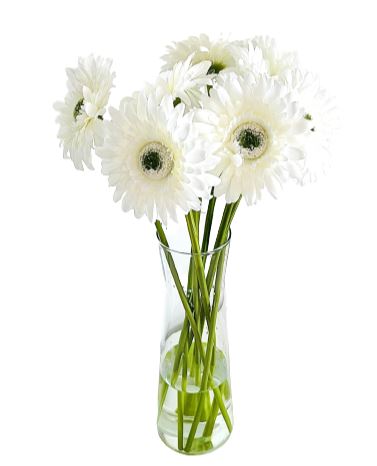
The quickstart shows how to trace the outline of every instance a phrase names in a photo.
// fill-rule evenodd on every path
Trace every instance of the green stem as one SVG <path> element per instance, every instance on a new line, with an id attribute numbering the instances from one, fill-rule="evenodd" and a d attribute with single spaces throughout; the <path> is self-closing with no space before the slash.
<path id="1" fill-rule="evenodd" d="M 214 386 L 212 382 L 211 387 L 212 389 L 216 400 L 219 406 L 220 411 L 223 417 L 228 429 L 229 433 L 231 433 L 233 428 L 231 420 L 224 403 L 223 401 L 222 394 L 219 388 Z"/>
<path id="2" fill-rule="evenodd" d="M 210 236 L 212 225 L 215 206 L 217 198 L 213 195 L 213 193 L 214 189 L 212 188 L 211 194 L 212 196 L 210 200 L 209 200 L 206 217 L 205 221 L 205 225 L 203 235 L 202 247 L 201 249 L 202 253 L 206 253 L 208 251 Z M 203 260 L 205 263 L 206 255 L 205 257 L 204 255 Z"/>
<path id="3" fill-rule="evenodd" d="M 229 229 L 235 215 L 237 209 L 241 200 L 241 196 L 236 203 L 230 204 L 226 204 L 224 209 L 222 218 L 216 239 L 214 249 L 216 249 L 226 242 L 229 234 Z M 207 285 L 208 289 L 212 288 L 214 278 L 217 265 L 219 258 L 218 254 L 212 254 L 211 260 L 206 280 Z"/>
<path id="4" fill-rule="evenodd" d="M 199 402 L 191 427 L 184 451 L 189 452 L 191 449 L 199 423 L 201 419 L 205 398 L 205 393 L 207 392 L 208 388 L 212 356 L 214 348 L 216 329 L 216 322 L 220 299 L 222 278 L 225 255 L 223 249 L 220 253 L 219 265 L 216 276 L 213 307 L 211 315 L 208 338 L 201 385 Z"/>
<path id="5" fill-rule="evenodd" d="M 234 209 L 234 205 L 233 203 L 231 204 L 227 204 L 225 205 L 222 217 L 216 239 L 214 247 L 215 249 L 219 247 L 226 239 L 226 236 L 224 240 L 224 238 L 232 213 L 233 207 Z"/>
<path id="6" fill-rule="evenodd" d="M 165 255 L 174 281 L 187 317 L 189 323 L 191 327 L 200 357 L 203 362 L 205 361 L 205 355 L 200 335 L 198 330 L 185 294 L 175 266 L 174 261 L 169 252 L 165 249 Z M 219 404 L 220 410 L 228 427 L 229 431 L 231 431 L 232 425 L 220 392 L 210 376 L 210 385 Z M 157 220 L 155 223 L 159 239 L 164 246 L 168 249 L 169 245 L 165 233 L 162 227 L 161 222 Z M 164 390 L 162 397 L 161 397 L 159 413 L 160 413 L 166 397 L 167 391 Z"/>
<path id="7" fill-rule="evenodd" d="M 198 240 L 199 238 L 200 227 L 201 211 L 195 211 L 196 228 L 198 233 Z"/>
<path id="8" fill-rule="evenodd" d="M 225 242 L 228 236 L 229 228 L 241 199 L 241 196 L 235 204 L 226 204 L 215 243 L 215 249 Z M 186 331 L 182 331 L 179 341 L 174 363 L 173 367 L 172 384 L 174 385 L 178 376 L 181 357 L 184 346 L 188 336 Z M 208 247 L 209 236 L 213 217 L 213 212 L 217 198 L 212 197 L 210 203 L 212 207 L 208 207 L 203 238 L 208 237 L 208 241 L 203 239 L 203 245 Z M 215 269 L 216 269 L 218 259 L 218 255 L 214 254 L 211 258 L 211 261 L 206 281 L 207 283 L 207 290 L 211 289 L 213 282 Z M 168 243 L 160 222 L 156 221 L 156 227 L 159 225 L 157 229 L 160 239 L 166 247 L 168 247 Z M 192 281 L 192 259 L 190 259 L 190 263 L 188 285 L 188 289 L 190 289 Z M 183 326 L 183 330 L 189 327 L 189 321 L 186 315 Z M 200 335 L 204 327 L 203 324 L 200 329 Z M 159 229 L 162 230 L 163 237 L 161 237 Z M 203 256 L 203 262 L 205 263 L 206 256 Z M 190 340 L 188 344 L 192 344 Z M 165 242 L 162 241 L 164 237 Z"/>
<path id="9" fill-rule="evenodd" d="M 211 437 L 214 427 L 219 410 L 219 405 L 217 396 L 216 398 L 215 396 L 212 402 L 211 412 L 209 417 L 207 420 L 203 433 L 203 437 Z M 230 433 L 232 429 L 232 427 L 231 422 L 228 413 L 226 412 L 229 421 L 225 421 L 228 427 Z M 218 389 L 220 393 L 221 397 L 222 395 L 223 397 L 225 384 L 221 384 L 223 385 Z"/>
<path id="10" fill-rule="evenodd" d="M 187 296 L 189 296 L 191 292 L 192 288 L 192 271 L 193 269 L 192 258 L 190 258 L 189 270 L 188 274 L 187 287 Z"/>
<path id="11" fill-rule="evenodd" d="M 184 351 L 182 369 L 182 392 L 185 393 L 187 392 L 187 382 L 188 364 L 188 355 L 189 349 L 188 351 L 188 346 L 187 342 L 186 342 Z"/>
<path id="12" fill-rule="evenodd" d="M 203 433 L 203 437 L 210 437 L 212 434 L 215 423 L 219 409 L 219 407 L 216 398 L 213 399 L 210 415 L 208 419 L 207 420 Z"/>
<path id="13" fill-rule="evenodd" d="M 175 356 L 175 360 L 174 361 L 171 382 L 172 386 L 174 386 L 176 382 L 178 377 L 181 359 L 187 340 L 189 331 L 189 321 L 187 317 L 185 317 L 178 344 Z"/>
<path id="14" fill-rule="evenodd" d="M 195 269 L 199 286 L 201 292 L 205 315 L 208 323 L 209 323 L 210 303 L 209 294 L 206 281 L 205 272 L 202 260 L 201 253 L 195 221 L 191 210 L 186 216 L 186 220 L 191 242 Z"/>
<path id="15" fill-rule="evenodd" d="M 203 351 L 200 335 L 198 331 L 197 326 L 190 307 L 178 274 L 174 261 L 170 253 L 165 248 L 165 254 L 168 264 L 170 270 L 175 284 L 183 306 L 185 311 L 186 316 L 191 326 L 191 328 L 194 334 L 195 340 L 199 350 Z M 155 223 L 158 234 L 161 242 L 165 247 L 169 247 L 165 233 L 159 220 L 158 219 Z"/>
<path id="16" fill-rule="evenodd" d="M 178 448 L 179 450 L 183 450 L 183 418 L 184 404 L 183 395 L 182 391 L 177 390 L 177 411 L 178 423 L 177 427 L 178 433 Z"/>
<path id="17" fill-rule="evenodd" d="M 242 197 L 241 195 L 238 200 L 233 204 L 233 208 L 229 222 L 229 228 L 233 220 L 238 207 L 241 201 Z"/>

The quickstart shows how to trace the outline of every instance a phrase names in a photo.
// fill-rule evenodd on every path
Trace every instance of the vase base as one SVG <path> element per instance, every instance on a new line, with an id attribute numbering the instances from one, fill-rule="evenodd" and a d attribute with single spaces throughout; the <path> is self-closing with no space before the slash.
<path id="1" fill-rule="evenodd" d="M 163 409 L 160 414 L 157 425 L 159 435 L 161 439 L 167 446 L 175 451 L 188 455 L 198 455 L 208 453 L 220 447 L 227 441 L 231 434 L 220 412 L 212 424 L 211 432 L 207 435 L 206 430 L 206 420 L 198 424 L 194 440 L 191 443 L 189 449 L 187 446 L 187 440 L 190 434 L 190 430 L 192 426 L 193 417 L 188 416 L 184 418 L 181 441 L 179 442 L 177 434 L 177 417 L 174 412 L 170 412 Z M 228 414 L 232 417 L 232 405 L 229 401 L 226 406 Z"/>
<path id="2" fill-rule="evenodd" d="M 209 453 L 216 450 L 225 444 L 228 440 L 231 434 L 228 430 L 227 435 L 223 435 L 221 439 L 215 439 L 213 435 L 212 438 L 201 438 L 194 440 L 192 447 L 190 451 L 186 451 L 185 449 L 179 449 L 178 446 L 177 436 L 169 435 L 164 432 L 161 432 L 158 428 L 158 434 L 163 443 L 169 448 L 174 451 L 185 455 L 190 456 L 201 455 Z M 214 444 L 214 439 L 216 442 Z"/>
<path id="3" fill-rule="evenodd" d="M 184 377 L 179 373 L 176 377 L 172 370 L 175 364 L 178 345 L 174 343 L 179 340 L 179 334 L 171 334 L 171 349 L 167 353 L 162 361 L 160 369 L 159 392 L 159 414 L 157 424 L 159 435 L 165 444 L 176 451 L 191 455 L 202 454 L 216 449 L 226 441 L 230 434 L 233 419 L 231 391 L 226 360 L 223 352 L 216 347 L 214 353 L 211 378 L 213 386 L 201 391 L 202 365 L 197 365 L 194 358 L 187 364 L 191 369 L 186 368 Z M 174 385 L 170 382 L 174 379 Z"/>

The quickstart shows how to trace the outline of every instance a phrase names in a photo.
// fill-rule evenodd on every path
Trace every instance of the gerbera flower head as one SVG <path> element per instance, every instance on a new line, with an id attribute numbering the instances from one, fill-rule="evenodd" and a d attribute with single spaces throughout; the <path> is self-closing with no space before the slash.
<path id="1" fill-rule="evenodd" d="M 299 104 L 304 110 L 304 117 L 308 122 L 308 128 L 306 133 L 302 139 L 302 149 L 305 155 L 302 165 L 302 172 L 299 172 L 298 181 L 302 184 L 316 181 L 321 175 L 327 171 L 331 159 L 330 154 L 331 140 L 338 125 L 338 115 L 336 107 L 335 100 L 322 88 L 318 77 L 312 73 L 303 71 L 299 69 L 294 69 L 283 74 L 281 80 L 287 87 Z"/>
<path id="2" fill-rule="evenodd" d="M 296 141 L 306 131 L 308 122 L 303 117 L 303 111 L 286 91 L 282 83 L 268 76 L 260 75 L 256 77 L 251 74 L 245 77 L 230 73 L 221 77 L 204 103 L 204 109 L 200 114 L 201 120 L 208 125 L 209 136 L 217 146 L 216 154 L 221 158 L 214 172 L 220 176 L 221 182 L 215 189 L 215 196 L 225 195 L 226 203 L 235 202 L 242 194 L 249 205 L 260 199 L 262 191 L 266 188 L 272 196 L 276 197 L 280 186 L 290 175 L 297 161 L 303 159 L 303 153 Z"/>
<path id="3" fill-rule="evenodd" d="M 106 111 L 115 73 L 111 72 L 112 60 L 91 55 L 85 58 L 79 58 L 77 68 L 67 68 L 66 72 L 68 77 L 67 84 L 68 91 L 63 102 L 55 102 L 54 107 L 59 113 L 56 121 L 59 125 L 58 137 L 63 148 L 63 156 L 71 159 L 77 169 L 83 169 L 83 164 L 88 168 L 93 169 L 91 153 L 94 147 L 102 144 L 104 135 L 104 126 L 103 117 Z"/>
<path id="4" fill-rule="evenodd" d="M 160 103 L 156 95 L 149 91 L 134 94 L 132 98 L 123 99 L 118 110 L 110 108 L 111 120 L 108 124 L 107 136 L 103 147 L 96 150 L 102 161 L 102 173 L 108 177 L 110 186 L 115 186 L 114 201 L 122 201 L 122 208 L 126 211 L 133 210 L 137 219 L 145 215 L 152 221 L 157 218 L 166 224 L 169 217 L 177 221 L 177 210 L 187 213 L 192 209 L 199 210 L 201 205 L 199 198 L 208 195 L 209 187 L 217 182 L 217 178 L 210 173 L 216 163 L 216 157 L 207 156 L 204 138 L 200 137 L 198 133 L 200 125 L 196 125 L 193 112 L 185 112 L 185 107 L 183 103 L 174 106 L 172 96 L 166 96 Z"/>
<path id="5" fill-rule="evenodd" d="M 280 76 L 287 71 L 298 67 L 298 61 L 297 54 L 293 52 L 286 52 L 279 49 L 274 38 L 266 36 L 257 36 L 251 40 L 253 45 L 261 50 L 264 59 L 267 67 L 267 71 L 270 76 Z"/>
<path id="6" fill-rule="evenodd" d="M 232 44 L 228 40 L 222 39 L 215 41 L 210 40 L 208 36 L 204 34 L 200 34 L 199 36 L 191 36 L 187 39 L 179 42 L 175 42 L 171 45 L 167 47 L 168 51 L 162 58 L 165 62 L 165 64 L 162 69 L 167 70 L 172 69 L 177 62 L 184 61 L 190 56 L 192 56 L 192 63 L 195 64 L 205 61 L 210 61 L 211 65 L 208 71 L 208 74 L 219 74 L 222 70 L 233 67 L 236 65 Z"/>
<path id="7" fill-rule="evenodd" d="M 212 77 L 208 75 L 208 71 L 211 66 L 211 62 L 206 59 L 196 64 L 192 64 L 192 54 L 186 60 L 176 63 L 171 70 L 160 73 L 154 85 L 149 88 L 155 89 L 157 98 L 161 101 L 165 95 L 169 95 L 173 98 L 173 102 L 176 104 L 183 102 L 188 110 L 194 107 L 199 107 L 203 94 L 207 92 L 207 86 L 212 85 Z"/>
<path id="8" fill-rule="evenodd" d="M 257 46 L 255 46 L 252 40 L 246 40 L 244 41 L 237 41 L 233 43 L 233 48 L 236 62 L 235 69 L 237 73 L 242 75 L 252 73 L 257 75 L 260 74 L 269 74 L 269 69 L 266 60 L 265 60 L 261 49 Z"/>

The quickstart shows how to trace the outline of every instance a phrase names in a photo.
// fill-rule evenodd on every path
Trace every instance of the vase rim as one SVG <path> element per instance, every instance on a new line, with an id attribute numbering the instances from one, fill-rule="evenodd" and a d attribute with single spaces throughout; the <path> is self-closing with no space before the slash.
<path id="1" fill-rule="evenodd" d="M 231 229 L 229 229 L 228 237 L 225 243 L 218 247 L 210 250 L 206 252 L 194 253 L 190 251 L 180 250 L 176 248 L 173 248 L 165 246 L 160 240 L 158 233 L 156 233 L 156 236 L 160 246 L 162 249 L 170 253 L 178 254 L 188 256 L 193 256 L 197 255 L 204 256 L 210 256 L 214 254 L 218 253 L 226 248 L 230 243 L 232 234 Z"/>

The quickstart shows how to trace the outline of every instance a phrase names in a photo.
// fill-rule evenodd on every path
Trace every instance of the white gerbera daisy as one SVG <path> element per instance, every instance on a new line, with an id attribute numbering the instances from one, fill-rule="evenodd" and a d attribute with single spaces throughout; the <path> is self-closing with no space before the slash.
<path id="1" fill-rule="evenodd" d="M 302 166 L 302 171 L 299 175 L 298 181 L 303 184 L 316 181 L 328 168 L 330 161 L 330 154 L 329 150 L 332 136 L 337 126 L 337 113 L 334 101 L 321 86 L 317 76 L 308 72 L 304 72 L 299 69 L 295 69 L 286 73 L 282 76 L 282 80 L 299 104 L 304 110 L 304 117 L 308 122 L 309 126 L 304 138 L 302 138 L 302 146 L 305 156 Z"/>
<path id="2" fill-rule="evenodd" d="M 211 92 L 211 96 L 204 101 L 204 110 L 200 112 L 201 120 L 209 125 L 209 136 L 218 146 L 216 153 L 221 159 L 214 172 L 220 175 L 221 182 L 215 189 L 215 196 L 225 195 L 226 203 L 235 202 L 242 194 L 249 206 L 260 199 L 264 187 L 275 197 L 280 186 L 290 173 L 292 164 L 304 157 L 295 140 L 306 131 L 307 121 L 303 117 L 303 112 L 287 94 L 281 83 L 275 79 L 261 75 L 257 77 L 250 75 L 244 77 L 234 74 L 225 74 Z"/>
<path id="3" fill-rule="evenodd" d="M 115 75 L 111 71 L 112 60 L 91 56 L 84 58 L 79 58 L 77 69 L 66 68 L 68 79 L 67 84 L 68 90 L 64 102 L 56 102 L 53 107 L 59 112 L 57 122 L 60 126 L 58 134 L 63 150 L 64 157 L 71 158 L 76 169 L 83 169 L 83 163 L 89 168 L 93 170 L 91 154 L 93 147 L 102 144 L 104 133 L 104 125 L 103 118 L 109 98 Z"/>
<path id="4" fill-rule="evenodd" d="M 196 124 L 193 120 L 194 112 L 185 113 L 184 104 L 173 106 L 173 99 L 169 96 L 165 97 L 160 104 L 155 94 L 143 92 L 122 100 L 119 110 L 110 108 L 111 120 L 108 124 L 108 130 L 104 145 L 96 151 L 102 159 L 102 173 L 108 177 L 110 186 L 115 186 L 114 201 L 122 200 L 122 207 L 124 211 L 134 210 L 135 216 L 139 218 L 145 215 L 152 221 L 157 217 L 166 225 L 168 217 L 177 220 L 177 208 L 187 214 L 191 209 L 200 210 L 200 197 L 207 195 L 210 185 L 216 182 L 217 178 L 208 173 L 216 163 L 216 158 L 207 156 L 204 145 L 204 138 L 198 137 Z"/>
<path id="5" fill-rule="evenodd" d="M 203 93 L 207 93 L 207 86 L 212 85 L 212 80 L 208 73 L 211 63 L 208 59 L 194 65 L 192 63 L 192 54 L 185 61 L 176 63 L 171 70 L 162 72 L 157 79 L 155 84 L 151 89 L 156 92 L 157 98 L 161 101 L 165 95 L 170 95 L 173 99 L 174 104 L 182 102 L 186 105 L 186 110 L 195 107 L 199 107 Z"/>
<path id="6" fill-rule="evenodd" d="M 174 42 L 173 45 L 167 47 L 168 53 L 161 57 L 166 62 L 162 69 L 167 70 L 172 69 L 177 62 L 184 61 L 190 56 L 192 55 L 192 63 L 195 64 L 205 61 L 210 61 L 211 65 L 208 71 L 209 74 L 217 74 L 227 68 L 234 67 L 236 63 L 235 61 L 233 48 L 231 43 L 223 38 L 216 41 L 211 41 L 207 35 L 202 34 L 198 36 L 192 36 L 185 40 L 178 42 Z"/>
<path id="7" fill-rule="evenodd" d="M 236 66 L 235 65 L 236 71 L 240 74 L 246 74 L 250 73 L 257 74 L 268 74 L 268 68 L 267 63 L 265 60 L 261 49 L 253 44 L 252 40 L 246 40 L 244 41 L 237 41 L 233 43 L 233 49 L 235 54 Z"/>
<path id="8" fill-rule="evenodd" d="M 276 42 L 273 38 L 266 36 L 258 36 L 252 39 L 252 43 L 262 51 L 263 57 L 266 63 L 267 67 L 268 74 L 271 76 L 280 76 L 285 72 L 292 69 L 297 68 L 298 64 L 297 54 L 292 52 L 286 52 L 282 51 L 277 47 Z"/>

